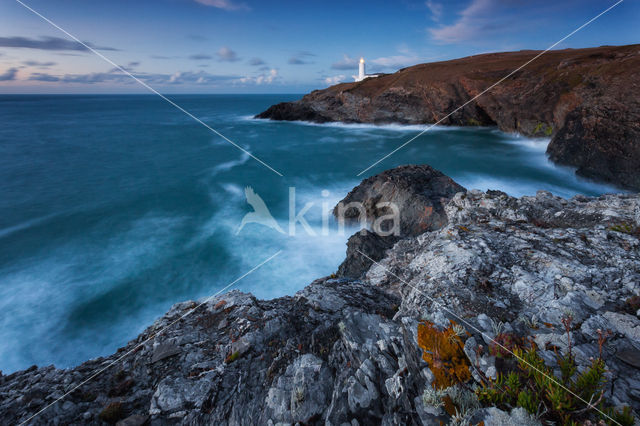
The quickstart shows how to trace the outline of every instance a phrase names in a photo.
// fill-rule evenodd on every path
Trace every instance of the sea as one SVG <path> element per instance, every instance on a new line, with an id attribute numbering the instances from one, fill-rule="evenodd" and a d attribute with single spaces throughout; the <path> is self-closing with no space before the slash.
<path id="1" fill-rule="evenodd" d="M 513 196 L 533 195 L 540 189 L 562 196 L 595 195 L 620 190 L 576 177 L 572 169 L 553 165 L 544 154 L 549 139 L 531 139 L 490 128 L 435 127 L 362 174 L 358 174 L 427 127 L 421 126 L 277 122 L 252 118 L 272 104 L 297 99 L 302 95 L 264 95 L 176 95 L 168 98 L 200 120 L 201 124 L 156 95 L 0 95 L 0 370 L 5 374 L 37 364 L 69 368 L 91 358 L 108 355 L 131 340 L 177 302 L 203 299 L 224 289 L 250 292 L 262 300 L 293 294 L 315 279 L 334 273 L 344 257 L 349 230 L 341 231 L 327 212 L 364 178 L 402 164 L 430 164 L 468 188 L 501 190 Z M 261 203 L 274 218 L 270 225 L 241 221 Z"/>

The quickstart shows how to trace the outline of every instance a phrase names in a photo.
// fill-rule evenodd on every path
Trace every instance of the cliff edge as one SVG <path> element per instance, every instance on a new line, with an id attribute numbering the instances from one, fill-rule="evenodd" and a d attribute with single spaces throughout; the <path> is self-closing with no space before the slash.
<path id="1" fill-rule="evenodd" d="M 549 51 L 474 101 L 447 117 L 453 111 L 540 53 L 535 50 L 477 55 L 455 60 L 422 64 L 402 69 L 395 73 L 352 83 L 344 83 L 312 92 L 298 101 L 276 104 L 255 117 L 277 120 L 302 120 L 320 122 L 428 124 L 446 117 L 440 124 L 465 126 L 494 125 L 505 131 L 551 138 L 547 151 L 551 159 L 557 163 L 577 167 L 577 174 L 634 189 L 640 188 L 640 45 L 629 45 Z"/>

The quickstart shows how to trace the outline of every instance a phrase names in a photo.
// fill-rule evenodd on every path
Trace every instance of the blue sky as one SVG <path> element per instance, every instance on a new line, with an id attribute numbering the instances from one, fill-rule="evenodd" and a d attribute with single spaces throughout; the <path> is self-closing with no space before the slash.
<path id="1" fill-rule="evenodd" d="M 527 49 L 544 49 L 613 4 L 615 0 L 579 1 L 460 0 L 394 1 L 326 1 L 321 2 L 229 0 L 110 0 L 21 0 L 26 4 L 160 91 L 167 93 L 301 93 L 351 79 L 357 70 L 356 59 L 366 57 L 368 72 L 391 72 L 413 64 L 443 60 L 487 52 Z M 143 93 L 147 90 L 94 54 L 88 51 L 14 0 L 3 0 L 0 4 L 0 93 Z M 640 0 L 625 1 L 556 48 L 631 44 L 639 42 Z"/>

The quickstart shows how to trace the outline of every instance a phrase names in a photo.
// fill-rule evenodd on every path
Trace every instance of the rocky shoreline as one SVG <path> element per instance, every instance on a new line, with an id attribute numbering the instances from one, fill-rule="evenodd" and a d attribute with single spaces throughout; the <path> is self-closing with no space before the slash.
<path id="1" fill-rule="evenodd" d="M 235 290 L 214 298 L 180 320 L 197 302 L 180 302 L 124 348 L 107 357 L 90 360 L 75 368 L 35 367 L 0 377 L 0 423 L 19 424 L 126 352 L 134 352 L 34 418 L 29 424 L 118 424 L 122 425 L 199 424 L 350 424 L 484 424 L 539 424 L 551 416 L 548 410 L 531 414 L 520 404 L 489 404 L 474 397 L 474 392 L 512 370 L 515 359 L 495 345 L 496 341 L 516 351 L 516 341 L 533 346 L 551 374 L 562 376 L 562 354 L 573 353 L 576 374 L 589 370 L 597 358 L 606 364 L 606 383 L 600 396 L 601 410 L 629 408 L 640 414 L 640 195 L 620 194 L 562 199 L 542 190 L 534 197 L 513 198 L 499 191 L 468 191 L 429 166 L 403 166 L 366 179 L 344 201 L 359 200 L 371 206 L 383 200 L 405 206 L 401 236 L 385 237 L 361 232 L 350 238 L 346 259 L 336 275 L 316 280 L 293 296 L 264 301 Z M 571 409 L 574 417 L 595 424 L 603 416 L 595 410 L 579 404 Z M 446 331 L 448 338 L 434 348 L 424 338 L 439 339 Z M 457 349 L 456 360 L 445 358 L 448 345 Z M 369 221 L 382 213 L 372 209 L 366 212 Z M 177 320 L 175 324 L 158 335 L 158 331 Z"/>
<path id="2" fill-rule="evenodd" d="M 459 110 L 454 111 L 541 52 L 527 51 L 485 54 L 449 61 L 422 64 L 402 69 L 395 73 L 352 83 L 344 83 L 311 92 L 298 101 L 275 104 L 255 117 L 276 120 L 301 120 L 319 122 L 428 124 L 442 120 L 439 124 L 466 126 L 494 125 L 504 131 L 551 138 L 547 153 L 555 163 L 576 167 L 579 175 L 637 190 L 640 189 L 640 85 L 638 77 L 640 66 L 640 45 L 604 46 L 596 48 L 556 50 L 547 52 L 501 83 Z"/>

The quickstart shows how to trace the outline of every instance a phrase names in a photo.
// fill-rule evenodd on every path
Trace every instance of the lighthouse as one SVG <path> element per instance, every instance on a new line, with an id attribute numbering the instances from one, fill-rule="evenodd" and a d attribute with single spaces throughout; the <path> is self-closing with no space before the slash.
<path id="1" fill-rule="evenodd" d="M 365 61 L 363 57 L 361 57 L 359 61 L 359 65 L 358 74 L 357 76 L 353 75 L 352 77 L 354 78 L 355 82 L 359 82 L 364 80 L 365 79 L 379 76 L 379 74 L 366 74 L 365 69 Z"/>

